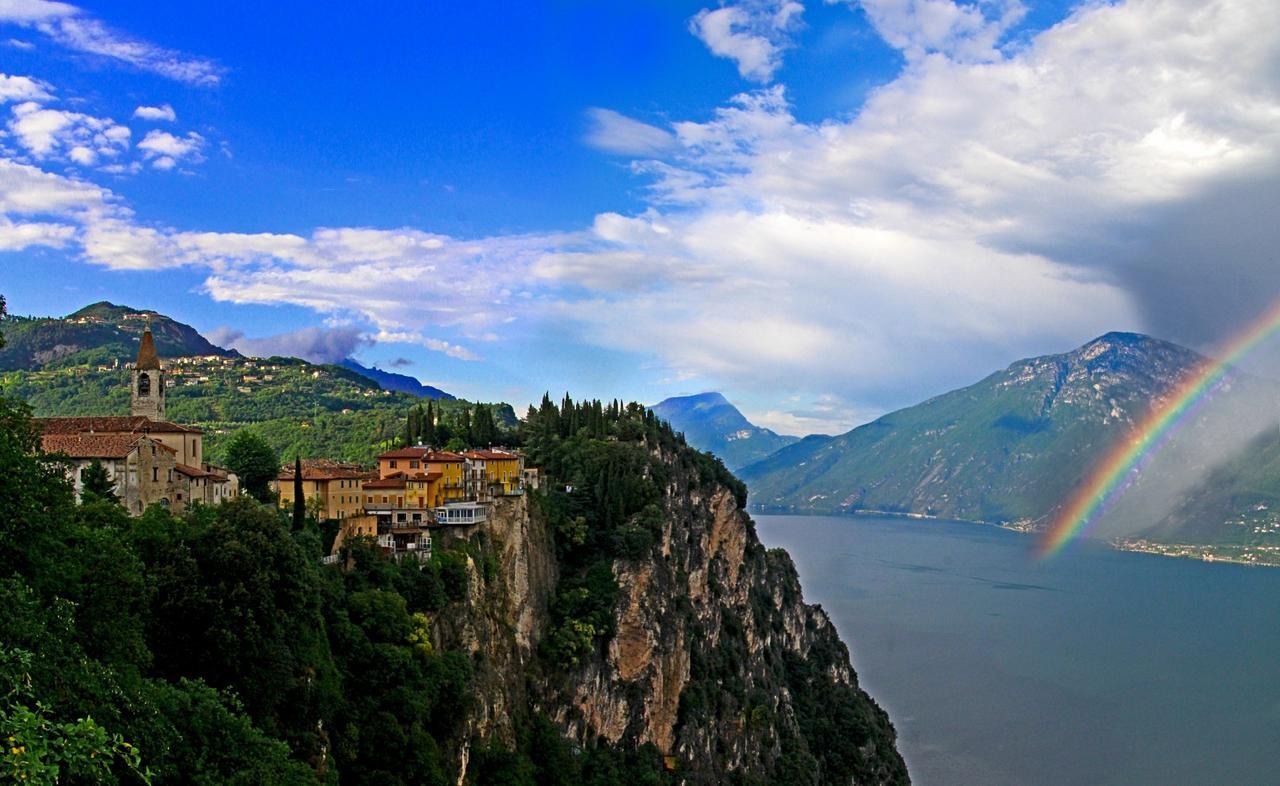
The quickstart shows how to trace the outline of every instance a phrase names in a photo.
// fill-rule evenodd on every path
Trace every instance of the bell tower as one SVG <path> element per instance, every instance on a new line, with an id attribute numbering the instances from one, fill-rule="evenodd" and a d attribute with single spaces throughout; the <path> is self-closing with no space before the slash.
<path id="1" fill-rule="evenodd" d="M 157 421 L 165 421 L 165 386 L 164 373 L 159 361 L 149 324 L 144 331 L 135 363 L 132 370 L 131 415 L 147 417 Z"/>

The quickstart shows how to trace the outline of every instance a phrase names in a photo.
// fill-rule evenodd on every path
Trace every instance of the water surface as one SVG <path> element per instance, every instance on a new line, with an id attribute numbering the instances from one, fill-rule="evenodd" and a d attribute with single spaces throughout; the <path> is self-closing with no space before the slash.
<path id="1" fill-rule="evenodd" d="M 1052 562 L 1034 562 L 1029 537 L 983 525 L 887 518 L 756 515 L 761 540 L 789 550 L 798 565 L 807 600 L 824 605 L 847 643 L 863 685 L 892 716 L 914 783 L 924 786 L 1028 786 L 1032 784 L 1280 784 L 1280 570 L 1213 564 L 1114 551 L 1099 544 L 1076 544 Z"/>

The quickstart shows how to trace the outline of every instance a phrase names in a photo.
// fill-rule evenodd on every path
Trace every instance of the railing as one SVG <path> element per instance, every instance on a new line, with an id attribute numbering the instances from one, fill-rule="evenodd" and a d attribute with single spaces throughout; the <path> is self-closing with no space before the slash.
<path id="1" fill-rule="evenodd" d="M 338 564 L 340 560 L 340 555 L 335 554 L 333 555 L 326 555 L 321 558 L 321 565 L 331 565 Z"/>

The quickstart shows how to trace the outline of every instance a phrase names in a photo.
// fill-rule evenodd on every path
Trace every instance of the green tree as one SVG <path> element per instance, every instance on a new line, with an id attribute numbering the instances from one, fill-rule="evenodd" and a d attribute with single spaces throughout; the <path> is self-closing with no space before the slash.
<path id="1" fill-rule="evenodd" d="M 241 486 L 244 491 L 260 501 L 270 501 L 271 495 L 270 484 L 279 473 L 280 465 L 278 456 L 268 443 L 256 433 L 250 430 L 242 429 L 232 436 L 224 449 L 224 464 L 239 477 Z"/>
<path id="2" fill-rule="evenodd" d="M 115 483 L 110 477 L 105 467 L 98 459 L 94 459 L 81 471 L 82 491 L 82 499 L 88 500 L 97 499 L 115 502 L 118 498 L 115 493 Z"/>
<path id="3" fill-rule="evenodd" d="M 465 407 L 460 410 L 457 421 L 457 428 L 453 438 L 465 441 L 470 440 L 471 434 L 471 414 L 469 409 Z"/>
<path id="4" fill-rule="evenodd" d="M 293 492 L 294 498 L 292 516 L 292 525 L 294 530 L 301 530 L 305 528 L 306 518 L 306 502 L 303 498 L 303 471 L 300 457 L 295 457 L 295 462 L 293 482 Z"/>
<path id="5" fill-rule="evenodd" d="M 112 773 L 118 761 L 144 783 L 151 783 L 151 774 L 142 769 L 139 751 L 117 734 L 111 734 L 88 716 L 69 722 L 61 722 L 49 715 L 49 708 L 34 697 L 29 676 L 32 654 L 21 650 L 0 650 L 0 688 L 4 695 L 0 703 L 0 729 L 4 733 L 3 752 L 0 756 L 0 777 L 9 782 L 48 785 L 72 782 L 113 782 Z"/>
<path id="6" fill-rule="evenodd" d="M 422 440 L 425 445 L 434 445 L 437 438 L 435 424 L 435 415 L 433 402 L 429 400 L 426 409 L 424 418 L 422 424 Z"/>
<path id="7" fill-rule="evenodd" d="M 471 425 L 471 441 L 474 446 L 483 447 L 492 446 L 497 440 L 497 428 L 491 407 L 483 404 L 478 404 L 475 409 L 475 413 Z"/>

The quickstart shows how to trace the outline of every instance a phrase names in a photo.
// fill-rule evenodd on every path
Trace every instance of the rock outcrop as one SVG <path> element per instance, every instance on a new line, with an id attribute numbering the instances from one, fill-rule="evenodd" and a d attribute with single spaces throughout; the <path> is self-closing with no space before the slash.
<path id="1" fill-rule="evenodd" d="M 436 624 L 441 646 L 472 652 L 479 697 L 467 721 L 472 740 L 494 739 L 511 746 L 516 735 L 515 720 L 524 711 L 541 713 L 581 747 L 600 741 L 625 748 L 653 745 L 681 783 L 718 784 L 732 777 L 746 783 L 908 783 L 888 716 L 860 689 L 844 646 L 823 609 L 804 603 L 796 570 L 785 551 L 766 551 L 730 488 L 702 481 L 673 456 L 654 453 L 671 471 L 661 502 L 662 524 L 646 555 L 612 561 L 618 590 L 612 634 L 568 673 L 539 663 L 539 644 L 550 624 L 549 606 L 558 578 L 556 551 L 536 496 L 503 499 L 487 522 L 469 533 L 471 588 L 466 613 Z"/>

